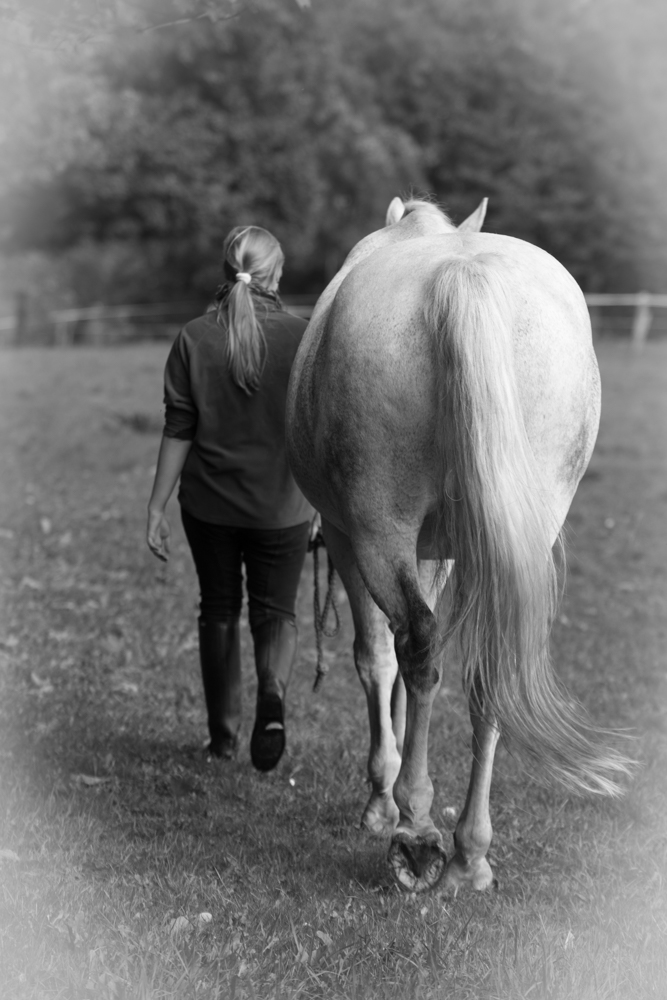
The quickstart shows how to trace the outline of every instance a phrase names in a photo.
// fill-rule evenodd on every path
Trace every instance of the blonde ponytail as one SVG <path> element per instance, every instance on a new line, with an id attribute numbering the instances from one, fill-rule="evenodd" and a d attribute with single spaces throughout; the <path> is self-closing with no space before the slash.
<path id="1" fill-rule="evenodd" d="M 217 314 L 217 323 L 227 330 L 227 359 L 233 380 L 246 394 L 251 395 L 259 386 L 266 356 L 266 342 L 263 330 L 257 316 L 255 296 L 277 298 L 273 292 L 281 273 L 284 256 L 279 243 L 269 232 L 258 227 L 237 227 L 228 234 L 223 247 L 223 266 L 226 282 L 221 288 Z"/>

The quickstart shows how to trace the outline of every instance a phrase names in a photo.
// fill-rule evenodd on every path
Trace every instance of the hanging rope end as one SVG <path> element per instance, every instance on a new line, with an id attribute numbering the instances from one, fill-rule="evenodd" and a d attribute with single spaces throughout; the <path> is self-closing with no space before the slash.
<path id="1" fill-rule="evenodd" d="M 313 693 L 318 693 L 322 685 L 323 680 L 327 676 L 328 672 L 328 668 L 325 663 L 323 667 L 317 670 L 315 680 L 312 689 Z"/>

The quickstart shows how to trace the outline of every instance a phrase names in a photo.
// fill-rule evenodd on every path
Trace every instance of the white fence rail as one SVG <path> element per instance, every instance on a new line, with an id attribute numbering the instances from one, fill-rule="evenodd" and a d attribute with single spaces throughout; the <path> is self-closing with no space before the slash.
<path id="1" fill-rule="evenodd" d="M 24 296 L 18 298 L 14 315 L 0 316 L 0 342 L 19 344 L 34 342 L 67 345 L 81 342 L 92 343 L 114 343 L 141 339 L 145 337 L 166 338 L 173 336 L 180 325 L 203 310 L 202 302 L 177 302 L 107 306 L 99 305 L 83 308 L 57 310 L 42 314 L 36 322 L 31 320 L 29 307 Z M 591 315 L 594 337 L 606 334 L 629 336 L 634 347 L 641 349 L 652 330 L 656 335 L 667 334 L 667 294 L 655 294 L 642 291 L 637 293 L 607 294 L 587 294 L 586 299 Z M 287 296 L 284 301 L 291 311 L 308 318 L 317 299 L 313 296 Z"/>
<path id="2" fill-rule="evenodd" d="M 63 309 L 46 312 L 38 308 L 40 304 L 29 301 L 25 295 L 17 298 L 14 315 L 0 316 L 0 343 L 11 344 L 45 343 L 62 346 L 85 342 L 95 344 L 126 342 L 147 338 L 166 339 L 174 336 L 179 327 L 194 316 L 201 315 L 208 303 L 200 301 L 110 305 L 96 305 L 88 307 Z M 316 300 L 315 296 L 289 296 L 283 299 L 290 310 L 308 319 Z"/>
<path id="3" fill-rule="evenodd" d="M 599 310 L 604 308 L 623 307 L 630 307 L 633 311 L 632 322 L 630 334 L 633 346 L 639 349 L 643 347 L 653 324 L 653 309 L 667 309 L 667 294 L 654 294 L 644 291 L 632 294 L 587 294 L 585 298 L 590 311 L 594 335 L 599 325 Z"/>

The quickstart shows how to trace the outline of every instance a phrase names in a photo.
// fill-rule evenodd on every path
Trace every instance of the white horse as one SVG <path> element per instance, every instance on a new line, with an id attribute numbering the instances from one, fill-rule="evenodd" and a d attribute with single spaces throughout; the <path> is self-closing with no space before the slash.
<path id="1" fill-rule="evenodd" d="M 288 448 L 295 477 L 311 503 L 322 513 L 325 542 L 349 596 L 355 626 L 354 659 L 367 696 L 371 737 L 369 764 L 372 792 L 361 822 L 375 834 L 393 833 L 389 858 L 399 883 L 415 892 L 430 888 L 444 875 L 454 892 L 463 884 L 485 889 L 494 880 L 486 856 L 492 835 L 489 800 L 494 751 L 500 734 L 570 787 L 613 795 L 629 761 L 590 739 L 585 721 L 562 695 L 549 664 L 548 639 L 557 599 L 557 577 L 552 550 L 593 449 L 599 423 L 600 387 L 586 304 L 577 283 L 555 259 L 533 245 L 505 236 L 480 233 L 487 202 L 457 229 L 434 204 L 393 199 L 385 228 L 361 240 L 319 299 L 295 361 L 288 396 Z M 429 817 L 433 794 L 427 763 L 428 730 L 433 702 L 441 680 L 443 651 L 455 636 L 459 641 L 473 730 L 472 770 L 466 801 L 455 830 L 455 853 L 447 864 L 440 833 Z"/>

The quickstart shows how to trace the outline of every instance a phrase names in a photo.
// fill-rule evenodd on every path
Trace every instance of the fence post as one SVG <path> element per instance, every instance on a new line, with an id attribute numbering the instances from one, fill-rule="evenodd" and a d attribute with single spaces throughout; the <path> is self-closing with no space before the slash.
<path id="1" fill-rule="evenodd" d="M 644 345 L 651 327 L 652 320 L 651 305 L 651 293 L 644 291 L 640 291 L 636 297 L 636 303 L 632 331 L 632 345 L 635 350 L 641 351 Z"/>
<path id="2" fill-rule="evenodd" d="M 593 342 L 597 341 L 600 331 L 600 308 L 596 305 L 591 305 L 589 308 L 589 314 L 591 325 L 591 333 Z"/>

